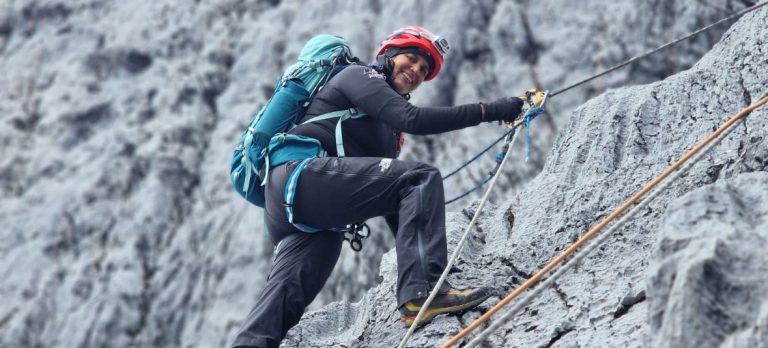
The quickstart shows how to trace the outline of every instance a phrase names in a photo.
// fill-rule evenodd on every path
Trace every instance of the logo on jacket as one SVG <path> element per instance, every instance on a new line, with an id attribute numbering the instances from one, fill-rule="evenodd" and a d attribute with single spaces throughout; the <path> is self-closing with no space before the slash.
<path id="1" fill-rule="evenodd" d="M 385 76 L 373 68 L 367 67 L 367 68 L 363 70 L 363 73 L 368 75 L 369 78 L 374 78 L 385 79 Z"/>
<path id="2" fill-rule="evenodd" d="M 381 172 L 385 172 L 386 171 L 390 168 L 392 160 L 392 159 L 385 158 L 380 161 L 379 165 Z"/>

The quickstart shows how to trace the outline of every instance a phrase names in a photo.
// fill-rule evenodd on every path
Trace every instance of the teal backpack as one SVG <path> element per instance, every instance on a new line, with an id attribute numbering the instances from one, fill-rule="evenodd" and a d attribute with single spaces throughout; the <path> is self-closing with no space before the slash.
<path id="1" fill-rule="evenodd" d="M 340 37 L 328 35 L 318 35 L 309 40 L 301 51 L 297 62 L 288 68 L 278 79 L 273 95 L 252 120 L 242 135 L 231 160 L 230 180 L 237 191 L 248 201 L 260 207 L 265 207 L 264 188 L 270 168 L 291 160 L 303 160 L 309 158 L 326 156 L 317 139 L 284 133 L 296 126 L 303 117 L 307 108 L 315 94 L 320 90 L 335 72 L 344 67 L 359 62 L 351 53 L 348 42 Z M 336 141 L 338 157 L 343 157 L 344 153 L 341 135 L 341 122 L 347 119 L 365 116 L 353 108 L 317 116 L 306 122 L 311 122 L 333 118 L 339 118 L 336 128 Z"/>

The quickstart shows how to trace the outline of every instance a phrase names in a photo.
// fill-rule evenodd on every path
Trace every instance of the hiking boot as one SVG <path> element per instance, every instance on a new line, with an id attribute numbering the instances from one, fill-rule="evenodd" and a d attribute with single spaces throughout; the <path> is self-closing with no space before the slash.
<path id="1" fill-rule="evenodd" d="M 422 318 L 419 324 L 425 324 L 431 321 L 436 315 L 446 313 L 457 313 L 465 311 L 479 305 L 492 295 L 489 288 L 485 287 L 479 288 L 462 290 L 450 289 L 448 292 L 437 295 L 424 313 Z M 400 307 L 401 319 L 407 326 L 411 326 L 427 298 L 422 298 L 409 301 Z"/>

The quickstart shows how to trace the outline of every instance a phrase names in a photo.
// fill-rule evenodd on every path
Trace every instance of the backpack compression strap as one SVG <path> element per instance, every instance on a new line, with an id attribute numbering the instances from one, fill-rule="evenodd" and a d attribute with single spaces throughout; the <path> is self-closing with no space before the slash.
<path id="1" fill-rule="evenodd" d="M 242 157 L 241 161 L 245 167 L 245 176 L 242 190 L 247 196 L 249 188 L 252 175 L 257 169 L 252 162 L 250 158 L 250 153 L 247 149 L 252 145 L 253 141 L 253 129 L 250 125 L 247 132 L 244 136 L 242 143 L 238 147 L 237 149 L 242 151 Z"/>

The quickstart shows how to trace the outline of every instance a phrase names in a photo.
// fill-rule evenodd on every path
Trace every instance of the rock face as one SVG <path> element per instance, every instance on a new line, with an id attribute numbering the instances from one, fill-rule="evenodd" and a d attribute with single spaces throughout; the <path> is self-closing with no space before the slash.
<path id="1" fill-rule="evenodd" d="M 0 183 L 0 347 L 131 347 L 225 346 L 256 299 L 269 268 L 273 245 L 263 237 L 261 212 L 235 195 L 227 180 L 231 150 L 250 117 L 270 95 L 275 78 L 311 35 L 324 31 L 346 37 L 365 61 L 383 35 L 402 25 L 417 23 L 450 36 L 454 50 L 441 76 L 413 95 L 416 105 L 444 105 L 486 100 L 519 93 L 535 84 L 549 88 L 563 86 L 754 3 L 746 0 L 714 5 L 687 0 L 636 3 L 632 1 L 467 1 L 397 2 L 337 0 L 328 2 L 219 0 L 185 3 L 167 0 L 128 1 L 5 0 L 0 5 Z M 718 40 L 726 27 L 718 28 L 628 69 L 552 100 L 548 115 L 534 126 L 534 154 L 529 165 L 519 165 L 524 152 L 519 149 L 492 200 L 499 205 L 486 213 L 459 266 L 454 284 L 496 283 L 499 295 L 507 292 L 654 173 L 730 114 L 765 90 L 764 10 L 743 20 L 697 67 L 658 84 L 610 91 L 571 113 L 574 108 L 611 87 L 655 81 L 691 66 Z M 668 198 L 742 172 L 765 171 L 765 122 L 753 116 L 686 177 L 684 184 L 625 229 L 623 237 L 566 278 L 522 319 L 494 339 L 493 344 L 555 345 L 641 342 L 650 328 L 645 318 L 649 301 L 639 302 L 657 228 Z M 391 255 L 379 260 L 393 244 L 386 230 L 379 227 L 361 255 L 345 250 L 334 274 L 313 308 L 338 300 L 361 300 L 354 304 L 338 301 L 311 315 L 290 336 L 286 345 L 336 344 L 389 345 L 404 333 L 395 316 Z M 493 124 L 443 135 L 409 138 L 403 158 L 425 160 L 443 169 L 453 169 L 501 133 Z M 444 317 L 418 333 L 414 345 L 441 339 L 478 314 L 474 311 L 463 317 Z M 493 153 L 446 185 L 448 197 L 465 191 L 493 167 Z M 473 206 L 451 216 L 449 230 L 454 241 Z M 726 342 L 755 338 L 740 324 Z M 471 196 L 450 208 L 457 211 L 478 196 Z M 321 325 L 322 319 L 333 319 L 335 332 Z M 559 132 L 553 155 L 545 156 Z M 767 322 L 763 308 L 756 323 Z"/>
<path id="2" fill-rule="evenodd" d="M 489 346 L 550 347 L 728 346 L 749 347 L 765 344 L 765 260 L 766 234 L 765 180 L 768 131 L 768 109 L 761 108 L 735 126 L 721 141 L 687 167 L 687 171 L 658 194 L 648 205 L 575 268 L 570 271 L 488 339 Z M 456 286 L 493 285 L 500 296 L 463 315 L 439 317 L 412 337 L 409 347 L 434 346 L 447 340 L 530 276 L 735 113 L 767 93 L 768 66 L 763 44 L 768 40 L 768 9 L 744 17 L 693 68 L 653 84 L 610 90 L 577 109 L 556 141 L 541 174 L 502 206 L 486 211 L 451 278 Z M 400 325 L 391 300 L 395 276 L 394 257 L 386 254 L 381 268 L 384 281 L 356 304 L 337 303 L 305 316 L 286 342 L 286 346 L 352 346 L 369 347 L 396 346 L 407 330 Z M 455 243 L 473 208 L 452 215 L 448 240 Z"/>
<path id="3" fill-rule="evenodd" d="M 659 239 L 647 283 L 649 298 L 649 317 L 651 345 L 655 347 L 674 347 L 687 346 L 710 347 L 768 347 L 768 329 L 766 325 L 768 302 L 768 255 L 764 250 L 768 243 L 768 172 L 745 174 L 695 190 L 674 201 L 667 210 L 658 231 Z"/>

